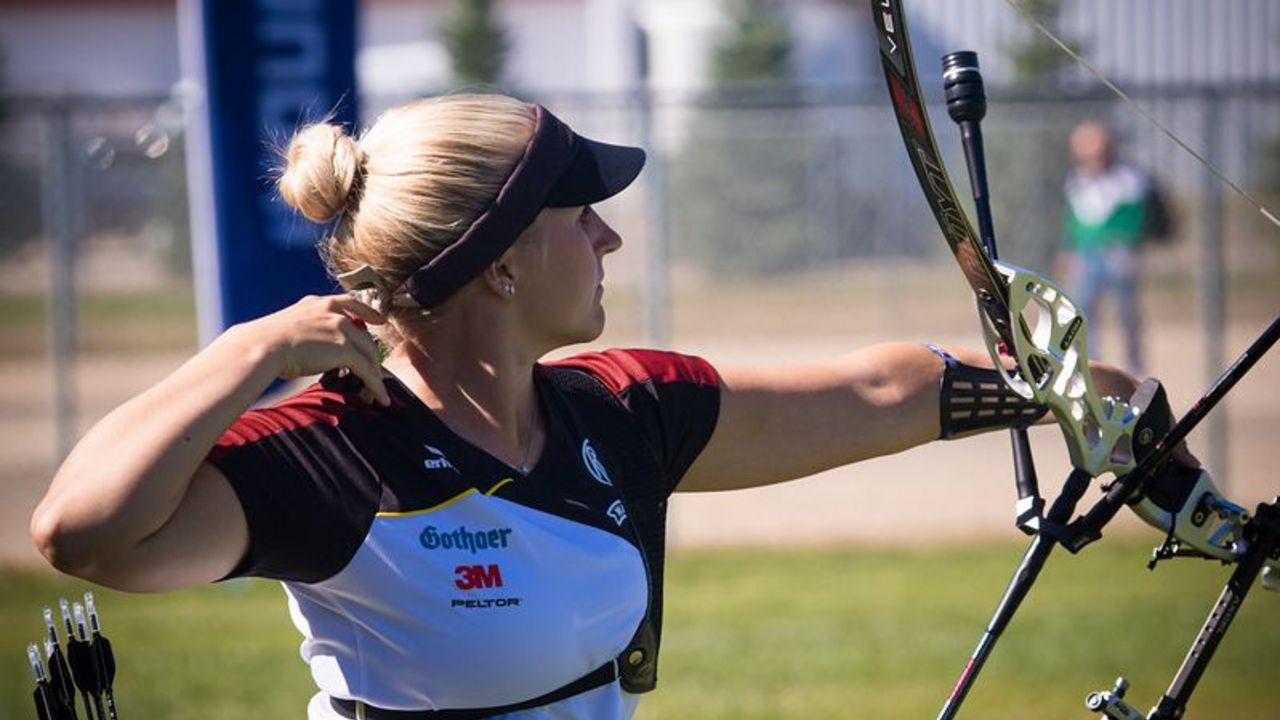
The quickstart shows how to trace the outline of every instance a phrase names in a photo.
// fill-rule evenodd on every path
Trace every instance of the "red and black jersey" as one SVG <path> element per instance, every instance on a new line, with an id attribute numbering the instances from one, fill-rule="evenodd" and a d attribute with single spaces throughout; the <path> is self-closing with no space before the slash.
<path id="1" fill-rule="evenodd" d="M 276 406 L 246 413 L 220 439 L 208 459 L 226 475 L 245 509 L 251 547 L 232 574 L 284 580 L 294 620 L 304 637 L 303 653 L 320 688 L 331 696 L 391 709 L 487 708 L 518 703 L 558 689 L 627 651 L 653 669 L 659 627 L 664 523 L 667 498 L 710 438 L 718 415 L 719 387 L 715 370 L 698 358 L 662 352 L 611 350 L 535 366 L 534 379 L 548 434 L 542 457 L 525 475 L 461 438 L 393 377 L 385 380 L 393 402 L 389 409 L 359 401 L 357 382 L 331 376 Z M 560 700 L 557 717 L 628 717 L 635 703 L 617 682 L 584 696 Z"/>

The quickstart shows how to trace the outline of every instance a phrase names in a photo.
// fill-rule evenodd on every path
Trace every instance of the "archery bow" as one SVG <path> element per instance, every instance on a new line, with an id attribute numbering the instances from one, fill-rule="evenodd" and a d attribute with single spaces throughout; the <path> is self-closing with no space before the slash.
<path id="1" fill-rule="evenodd" d="M 1068 444 L 1072 466 L 1094 478 L 1108 471 L 1122 476 L 1136 465 L 1131 440 L 1140 414 L 1129 404 L 1113 398 L 1103 398 L 1095 391 L 1088 365 L 1087 320 L 1065 294 L 1049 280 L 1028 270 L 996 261 L 977 239 L 943 165 L 923 103 L 901 0 L 871 0 L 879 32 L 881 60 L 892 101 L 908 154 L 942 232 L 976 296 L 988 351 L 1008 385 L 1022 396 L 1050 406 Z M 1003 358 L 1011 356 L 1017 361 L 1017 372 L 1006 371 Z M 1028 326 L 1026 318 L 1034 318 L 1034 326 Z M 993 247 L 994 238 L 984 238 Z"/>
<path id="2" fill-rule="evenodd" d="M 901 0 L 872 0 L 884 74 L 908 155 L 941 230 L 977 298 L 986 345 L 996 367 L 1013 391 L 1050 407 L 1067 443 L 1073 469 L 1048 514 L 1042 517 L 1034 470 L 1024 433 L 1014 430 L 1015 464 L 1019 494 L 1018 527 L 1035 535 L 985 632 L 938 717 L 953 718 L 999 636 L 1026 595 L 1056 542 L 1075 552 L 1101 536 L 1101 528 L 1167 465 L 1173 450 L 1208 411 L 1278 338 L 1280 322 L 1278 318 L 1176 426 L 1168 428 L 1171 417 L 1162 387 L 1148 380 L 1129 402 L 1099 396 L 1093 388 L 1088 365 L 1087 320 L 1054 283 L 1030 271 L 996 261 L 978 124 L 986 110 L 980 75 L 973 53 L 954 53 L 945 59 L 949 111 L 962 127 L 983 237 L 979 244 L 943 166 L 923 104 Z M 1067 523 L 1091 478 L 1110 472 L 1117 478 L 1104 497 L 1083 518 Z M 1173 538 L 1176 514 L 1143 499 L 1138 513 L 1157 527 L 1164 523 Z M 1243 543 L 1210 545 L 1235 559 L 1244 552 Z M 1204 473 L 1200 473 L 1203 496 L 1221 499 Z M 1217 175 L 1252 202 L 1273 222 L 1276 218 L 1211 166 Z M 1235 526 L 1248 519 L 1228 503 Z M 1016 370 L 1007 371 L 1002 360 L 1009 355 L 1016 361 Z M 1062 44 L 1037 23 L 1037 28 Z"/>
<path id="3" fill-rule="evenodd" d="M 1034 274 L 994 261 L 994 235 L 988 216 L 982 215 L 986 247 L 979 243 L 961 206 L 941 160 L 922 99 L 901 0 L 872 0 L 884 73 L 907 153 L 945 238 L 975 294 L 988 350 L 995 366 L 1015 393 L 1048 405 L 1062 428 L 1074 468 L 1057 500 L 1043 518 L 1025 431 L 1014 430 L 1013 439 L 1018 480 L 1018 526 L 1035 535 L 984 633 L 938 716 L 943 719 L 954 717 L 1002 633 L 1031 588 L 1060 534 L 1054 530 L 1067 524 L 1090 479 L 1108 470 L 1122 474 L 1133 457 L 1132 433 L 1140 413 L 1125 403 L 1100 398 L 1093 390 L 1087 363 L 1085 319 L 1054 285 Z M 1023 310 L 1033 305 L 1038 311 L 1035 331 L 1026 327 Z M 1004 356 L 1015 353 L 1017 370 L 1005 371 Z M 985 187 L 975 186 L 980 212 L 984 211 Z M 1158 387 L 1148 387 L 1147 401 L 1164 398 Z M 975 183 L 985 177 L 985 170 L 972 164 Z M 971 131 L 977 132 L 979 113 L 969 119 Z"/>

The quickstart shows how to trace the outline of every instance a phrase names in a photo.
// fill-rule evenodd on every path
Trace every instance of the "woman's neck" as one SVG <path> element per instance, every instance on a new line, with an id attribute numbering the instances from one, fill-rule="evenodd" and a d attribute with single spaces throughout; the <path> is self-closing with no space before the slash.
<path id="1" fill-rule="evenodd" d="M 457 434 L 515 468 L 526 471 L 540 454 L 545 438 L 533 378 L 534 359 L 514 349 L 515 344 L 501 321 L 484 323 L 444 321 L 426 328 L 403 341 L 388 358 L 384 366 Z"/>

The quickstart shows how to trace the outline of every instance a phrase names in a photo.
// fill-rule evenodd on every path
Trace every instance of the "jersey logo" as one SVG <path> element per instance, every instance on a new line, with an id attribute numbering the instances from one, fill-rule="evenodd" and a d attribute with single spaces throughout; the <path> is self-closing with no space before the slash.
<path id="1" fill-rule="evenodd" d="M 510 608 L 519 607 L 522 598 L 501 598 L 479 599 L 466 599 L 456 598 L 451 600 L 451 607 L 455 608 L 476 609 L 499 608 Z"/>
<path id="2" fill-rule="evenodd" d="M 627 514 L 624 504 L 619 500 L 615 500 L 606 511 L 608 515 L 620 528 L 627 519 Z"/>
<path id="3" fill-rule="evenodd" d="M 461 590 L 488 589 L 503 586 L 500 568 L 496 563 L 487 565 L 458 565 L 454 571 L 456 578 L 454 582 L 455 586 Z"/>
<path id="4" fill-rule="evenodd" d="M 464 526 L 451 530 L 442 530 L 433 525 L 428 525 L 421 531 L 419 538 L 421 545 L 428 550 L 446 549 L 466 550 L 473 554 L 483 550 L 508 548 L 509 544 L 509 537 L 513 531 L 510 527 L 475 531 L 469 531 Z"/>
<path id="5" fill-rule="evenodd" d="M 424 468 L 431 470 L 438 470 L 449 469 L 457 473 L 457 469 L 450 462 L 442 451 L 435 447 L 424 444 L 424 448 L 432 455 L 424 460 Z"/>
<path id="6" fill-rule="evenodd" d="M 612 482 L 604 466 L 595 450 L 591 445 L 589 439 L 584 439 L 581 450 L 582 459 L 585 467 L 592 476 L 599 482 L 608 486 L 612 486 Z"/>

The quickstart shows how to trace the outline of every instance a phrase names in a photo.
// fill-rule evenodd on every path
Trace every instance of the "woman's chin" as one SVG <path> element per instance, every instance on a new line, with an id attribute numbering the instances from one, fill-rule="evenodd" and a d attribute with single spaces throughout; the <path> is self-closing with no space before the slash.
<path id="1" fill-rule="evenodd" d="M 558 342 L 555 343 L 557 347 L 561 347 L 592 342 L 598 339 L 603 333 L 605 326 L 605 312 L 602 307 L 597 305 L 591 316 L 576 328 L 567 330 L 559 335 Z"/>
<path id="2" fill-rule="evenodd" d="M 587 337 L 581 342 L 591 342 L 596 340 L 603 334 L 606 324 L 605 312 L 602 308 L 598 308 L 592 326 L 587 333 Z"/>
<path id="3" fill-rule="evenodd" d="M 603 334 L 606 324 L 606 312 L 601 304 L 597 303 L 594 307 L 589 325 L 585 330 L 584 337 L 580 342 L 591 342 L 596 340 Z"/>

